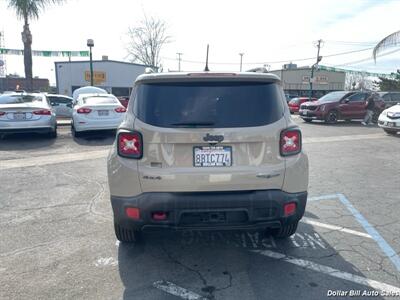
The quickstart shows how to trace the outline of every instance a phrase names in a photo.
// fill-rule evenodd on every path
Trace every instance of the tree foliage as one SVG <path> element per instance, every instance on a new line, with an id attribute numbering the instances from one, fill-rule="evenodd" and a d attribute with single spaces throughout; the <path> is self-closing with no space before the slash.
<path id="1" fill-rule="evenodd" d="M 379 88 L 381 92 L 382 91 L 400 91 L 400 70 L 396 70 L 398 71 L 396 73 L 392 73 L 393 77 L 391 78 L 389 78 L 379 77 L 379 81 L 376 81 L 374 82 L 375 86 Z"/>
<path id="2" fill-rule="evenodd" d="M 30 86 L 27 88 L 32 89 L 33 84 L 32 80 L 33 76 L 32 65 L 32 51 L 31 47 L 32 43 L 32 36 L 29 25 L 29 20 L 34 19 L 38 19 L 41 12 L 48 6 L 54 4 L 59 4 L 65 0 L 8 0 L 8 6 L 15 11 L 18 18 L 24 20 L 23 30 L 21 33 L 22 41 L 24 45 L 24 59 L 25 77 L 28 81 Z"/>
<path id="3" fill-rule="evenodd" d="M 150 66 L 159 68 L 161 65 L 160 53 L 163 46 L 170 42 L 171 37 L 167 33 L 167 26 L 164 21 L 153 17 L 148 18 L 145 16 L 138 26 L 129 28 L 128 35 L 129 40 L 127 50 L 132 62 L 138 62 Z"/>

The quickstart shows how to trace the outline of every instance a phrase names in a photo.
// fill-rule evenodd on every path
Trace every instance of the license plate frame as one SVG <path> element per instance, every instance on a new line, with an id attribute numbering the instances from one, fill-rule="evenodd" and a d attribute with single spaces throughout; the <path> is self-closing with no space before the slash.
<path id="1" fill-rule="evenodd" d="M 204 167 L 228 167 L 232 166 L 232 146 L 193 146 L 193 166 L 201 168 Z M 204 154 L 204 160 L 208 160 L 203 162 L 202 156 L 197 160 L 195 155 L 201 155 Z M 215 155 L 217 155 L 216 160 L 218 161 L 215 161 Z M 213 161 L 210 160 L 214 157 Z M 209 156 L 206 155 L 209 154 Z"/>
<path id="2" fill-rule="evenodd" d="M 13 115 L 13 119 L 17 121 L 22 121 L 27 119 L 26 114 L 27 113 L 21 112 L 17 112 L 19 113 L 14 113 Z"/>
<path id="3" fill-rule="evenodd" d="M 98 116 L 102 117 L 107 116 L 109 116 L 109 111 L 107 110 L 98 110 L 97 113 L 98 111 Z"/>

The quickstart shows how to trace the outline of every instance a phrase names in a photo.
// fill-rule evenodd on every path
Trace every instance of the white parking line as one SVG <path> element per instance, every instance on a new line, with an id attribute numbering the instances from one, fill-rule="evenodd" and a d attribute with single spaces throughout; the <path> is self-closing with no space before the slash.
<path id="1" fill-rule="evenodd" d="M 199 295 L 184 288 L 178 286 L 173 283 L 167 281 L 161 280 L 162 281 L 157 281 L 153 283 L 154 287 L 163 291 L 167 293 L 182 298 L 180 299 L 195 300 L 207 300 L 203 296 Z"/>
<path id="2" fill-rule="evenodd" d="M 374 134 L 354 135 L 338 136 L 318 137 L 313 137 L 303 138 L 303 143 L 306 144 L 318 143 L 335 142 L 348 141 L 363 140 L 376 139 L 383 138 L 387 138 L 386 134 L 380 133 L 376 133 Z"/>
<path id="3" fill-rule="evenodd" d="M 396 294 L 400 293 L 400 288 L 395 286 L 394 286 L 374 280 L 338 270 L 333 268 L 315 263 L 311 261 L 296 258 L 292 257 L 279 253 L 268 250 L 251 250 L 251 251 L 268 257 L 274 259 L 280 260 L 289 263 L 311 270 L 325 274 L 330 276 L 349 281 L 359 284 L 363 285 L 368 286 L 386 293 L 391 292 Z"/>
<path id="4" fill-rule="evenodd" d="M 328 224 L 315 221 L 304 217 L 300 222 L 314 226 L 315 226 L 332 230 L 338 231 L 355 235 L 368 238 L 373 239 L 372 236 L 366 233 L 361 232 L 349 229 L 348 229 L 344 227 L 333 225 Z"/>
<path id="5" fill-rule="evenodd" d="M 17 159 L 5 160 L 0 160 L 0 170 L 5 170 L 9 169 L 30 167 L 47 165 L 68 162 L 87 160 L 92 159 L 105 158 L 110 150 L 102 150 L 88 151 L 77 153 L 70 153 L 54 155 L 50 155 L 35 157 Z"/>

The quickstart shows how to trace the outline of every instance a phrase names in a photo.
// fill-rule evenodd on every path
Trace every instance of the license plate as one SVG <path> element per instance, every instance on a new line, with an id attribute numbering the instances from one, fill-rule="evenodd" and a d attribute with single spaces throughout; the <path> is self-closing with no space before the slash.
<path id="1" fill-rule="evenodd" d="M 195 167 L 224 167 L 232 165 L 232 146 L 195 146 L 193 149 L 193 162 Z"/>
<path id="2" fill-rule="evenodd" d="M 308 111 L 304 110 L 301 112 L 301 115 L 306 116 L 308 115 Z"/>
<path id="3" fill-rule="evenodd" d="M 14 119 L 17 120 L 26 120 L 26 114 L 24 113 L 14 113 L 13 116 Z"/>
<path id="4" fill-rule="evenodd" d="M 389 122 L 386 124 L 390 127 L 394 127 L 397 125 L 393 122 Z"/>
<path id="5" fill-rule="evenodd" d="M 98 113 L 99 116 L 108 116 L 109 115 L 109 111 L 107 110 L 99 110 Z"/>

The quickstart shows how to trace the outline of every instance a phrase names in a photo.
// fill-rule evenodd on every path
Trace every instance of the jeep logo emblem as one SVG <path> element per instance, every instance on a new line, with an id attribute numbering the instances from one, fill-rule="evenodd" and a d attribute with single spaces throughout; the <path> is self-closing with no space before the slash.
<path id="1" fill-rule="evenodd" d="M 222 135 L 210 135 L 208 132 L 207 135 L 202 139 L 206 142 L 217 142 L 219 143 L 223 141 L 224 140 L 224 136 Z"/>

